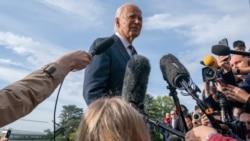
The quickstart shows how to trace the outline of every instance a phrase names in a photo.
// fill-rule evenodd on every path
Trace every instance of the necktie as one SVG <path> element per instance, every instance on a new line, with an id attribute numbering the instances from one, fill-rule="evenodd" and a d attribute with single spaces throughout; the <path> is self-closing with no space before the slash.
<path id="1" fill-rule="evenodd" d="M 132 55 L 136 55 L 137 53 L 135 49 L 132 45 L 129 45 L 128 48 L 130 51 Z"/>

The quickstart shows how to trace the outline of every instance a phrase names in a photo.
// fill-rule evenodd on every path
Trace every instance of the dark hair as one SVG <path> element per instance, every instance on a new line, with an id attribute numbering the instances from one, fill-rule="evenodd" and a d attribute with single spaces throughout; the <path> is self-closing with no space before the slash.
<path id="1" fill-rule="evenodd" d="M 188 114 L 183 117 L 188 118 L 192 121 L 192 117 L 191 114 Z"/>
<path id="2" fill-rule="evenodd" d="M 188 110 L 186 106 L 182 104 L 179 106 L 182 107 L 186 110 L 182 111 L 184 116 L 188 114 Z"/>
<path id="3" fill-rule="evenodd" d="M 244 47 L 245 49 L 245 45 L 244 41 L 238 40 L 233 42 L 233 46 L 234 48 L 237 47 Z"/>

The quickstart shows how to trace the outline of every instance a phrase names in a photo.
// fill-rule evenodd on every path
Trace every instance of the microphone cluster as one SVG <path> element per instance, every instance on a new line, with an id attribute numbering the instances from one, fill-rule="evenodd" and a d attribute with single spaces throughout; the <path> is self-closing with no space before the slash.
<path id="1" fill-rule="evenodd" d="M 150 123 L 162 128 L 182 138 L 185 138 L 185 134 L 181 132 L 163 125 L 158 121 L 150 117 L 144 110 L 144 101 L 146 93 L 147 87 L 150 71 L 150 65 L 149 61 L 146 57 L 139 55 L 133 55 L 127 64 L 123 83 L 122 94 L 122 99 L 129 103 L 143 115 L 145 120 Z M 222 129 L 219 124 L 225 122 L 225 105 L 226 105 L 225 101 L 221 101 L 220 105 L 222 106 L 223 111 L 221 111 L 223 117 L 223 121 L 219 121 L 213 117 L 213 110 L 209 107 L 203 101 L 199 99 L 196 93 L 200 91 L 198 87 L 193 83 L 189 73 L 185 66 L 172 54 L 168 54 L 163 56 L 160 60 L 160 68 L 162 72 L 163 78 L 172 88 L 176 89 L 185 90 L 191 96 L 192 96 L 203 113 L 205 113 L 213 127 L 217 129 Z M 208 80 L 213 80 L 217 79 L 217 76 L 220 69 L 218 65 L 217 60 L 211 55 L 206 55 L 201 63 L 207 69 L 203 69 L 203 79 Z M 250 53 L 244 53 L 230 50 L 228 46 L 222 45 L 214 45 L 212 48 L 212 53 L 219 55 L 228 55 L 233 54 L 250 55 Z M 113 40 L 109 39 L 105 44 L 112 45 Z M 92 54 L 98 54 L 98 51 L 96 51 Z M 233 124 L 226 124 L 232 127 Z M 238 129 L 241 128 L 245 128 L 241 125 Z"/>

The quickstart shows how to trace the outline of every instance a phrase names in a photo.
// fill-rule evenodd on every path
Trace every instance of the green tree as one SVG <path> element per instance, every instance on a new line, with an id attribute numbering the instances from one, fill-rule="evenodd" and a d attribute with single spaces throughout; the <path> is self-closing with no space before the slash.
<path id="1" fill-rule="evenodd" d="M 149 116 L 158 122 L 162 122 L 165 116 L 165 113 L 169 111 L 174 107 L 174 103 L 172 99 L 172 97 L 168 96 L 158 96 L 154 98 L 154 97 L 149 94 L 147 94 L 145 98 L 145 108 L 146 114 L 147 112 Z M 153 141 L 161 141 L 159 129 L 160 128 L 153 124 L 150 124 L 150 131 L 151 137 Z"/>
<path id="2" fill-rule="evenodd" d="M 59 141 L 73 141 L 75 137 L 77 129 L 80 123 L 81 118 L 83 113 L 83 109 L 81 108 L 79 108 L 74 105 L 67 105 L 63 106 L 63 109 L 59 117 L 60 119 L 59 126 L 61 127 L 57 128 L 61 131 L 60 132 L 58 136 L 56 136 L 56 140 Z"/>

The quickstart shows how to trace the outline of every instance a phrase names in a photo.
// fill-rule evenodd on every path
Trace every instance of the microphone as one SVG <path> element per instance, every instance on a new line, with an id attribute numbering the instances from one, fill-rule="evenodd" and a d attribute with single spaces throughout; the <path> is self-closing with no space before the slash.
<path id="1" fill-rule="evenodd" d="M 164 80 L 165 80 L 171 85 L 176 88 L 181 88 L 182 86 L 179 82 L 185 80 L 183 81 L 189 82 L 190 78 L 189 72 L 187 70 L 179 61 L 174 55 L 170 54 L 166 55 L 164 55 L 160 60 L 160 66 L 163 76 Z"/>
<path id="2" fill-rule="evenodd" d="M 250 53 L 248 52 L 241 51 L 229 50 L 231 49 L 227 46 L 223 45 L 216 45 L 212 46 L 212 50 L 211 48 L 212 53 L 216 54 L 214 55 L 225 56 L 231 54 L 235 54 L 239 55 L 248 56 L 250 57 Z"/>
<path id="3" fill-rule="evenodd" d="M 214 69 L 217 69 L 218 68 L 218 64 L 216 59 L 211 55 L 208 55 L 204 57 L 203 61 L 204 65 Z"/>
<path id="4" fill-rule="evenodd" d="M 167 140 L 170 141 L 181 141 L 183 140 L 179 137 L 175 135 L 170 135 Z"/>
<path id="5" fill-rule="evenodd" d="M 148 116 L 148 115 L 144 110 L 144 101 L 146 93 L 147 85 L 150 71 L 150 67 L 149 60 L 146 58 L 140 55 L 133 55 L 128 62 L 126 67 L 122 91 L 122 99 L 131 104 L 139 113 L 143 115 L 145 121 L 154 125 L 165 129 L 172 133 L 177 135 L 185 139 L 185 135 L 181 132 L 166 126 L 162 124 L 158 121 Z"/>
<path id="6" fill-rule="evenodd" d="M 174 55 L 170 54 L 166 55 L 165 55 L 161 58 L 160 63 L 161 70 L 163 74 L 164 79 L 172 86 L 181 89 L 179 88 L 184 88 L 196 101 L 198 106 L 199 106 L 203 113 L 205 113 L 210 121 L 213 127 L 220 129 L 220 127 L 217 120 L 211 115 L 210 110 L 204 102 L 199 99 L 195 93 L 198 90 L 194 90 L 189 84 L 190 83 L 192 83 L 190 78 L 189 73 L 187 70 L 179 61 Z M 195 86 L 196 89 L 199 87 Z M 194 85 L 196 84 L 191 84 Z"/>
<path id="7" fill-rule="evenodd" d="M 227 122 L 226 111 L 225 113 L 226 110 L 227 102 L 225 98 L 220 98 L 219 103 L 220 103 L 221 111 L 221 118 L 222 122 Z"/>
<path id="8" fill-rule="evenodd" d="M 143 111 L 144 109 L 144 101 L 146 93 L 149 75 L 150 71 L 150 67 L 149 60 L 143 56 L 139 55 L 133 55 L 128 62 L 126 67 L 123 84 L 122 93 L 122 99 L 123 99 L 134 106 L 137 110 L 139 107 L 139 110 Z"/>
<path id="9" fill-rule="evenodd" d="M 112 45 L 113 45 L 114 41 L 115 40 L 111 37 L 106 39 L 105 39 L 102 41 L 92 49 L 90 53 L 92 56 L 101 54 L 103 52 L 107 49 Z"/>

